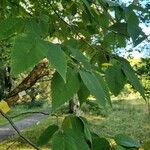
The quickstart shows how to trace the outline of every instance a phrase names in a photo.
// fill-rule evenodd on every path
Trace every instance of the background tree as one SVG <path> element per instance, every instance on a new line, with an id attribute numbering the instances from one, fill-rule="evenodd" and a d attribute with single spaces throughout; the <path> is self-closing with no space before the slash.
<path id="1" fill-rule="evenodd" d="M 150 86 L 149 88 L 150 82 L 150 58 L 142 58 L 139 62 L 134 65 L 135 71 L 136 69 L 137 74 L 139 77 L 144 87 L 145 93 L 146 99 L 147 97 L 148 106 L 149 114 L 150 112 L 150 106 L 149 102 L 150 96 Z"/>

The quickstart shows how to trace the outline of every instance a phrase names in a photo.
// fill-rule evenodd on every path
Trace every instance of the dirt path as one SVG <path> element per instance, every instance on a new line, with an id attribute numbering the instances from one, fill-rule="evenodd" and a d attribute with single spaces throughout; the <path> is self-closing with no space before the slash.
<path id="1" fill-rule="evenodd" d="M 15 122 L 16 127 L 17 127 L 20 131 L 30 126 L 39 122 L 46 117 L 45 115 L 41 114 L 35 114 L 26 118 Z M 14 130 L 10 124 L 6 125 L 0 126 L 0 141 L 7 139 L 15 135 L 16 135 L 16 131 Z"/>

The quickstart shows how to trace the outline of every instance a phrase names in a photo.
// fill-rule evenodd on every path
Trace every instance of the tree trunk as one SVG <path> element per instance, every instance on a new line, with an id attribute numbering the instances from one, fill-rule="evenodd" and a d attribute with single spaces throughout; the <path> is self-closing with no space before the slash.
<path id="1" fill-rule="evenodd" d="M 26 78 L 24 79 L 23 80 L 16 88 L 9 93 L 5 100 L 8 104 L 10 106 L 14 104 L 18 101 L 19 97 L 18 93 L 22 92 L 20 91 L 25 91 L 33 86 L 37 81 L 38 80 L 43 77 L 50 74 L 52 72 L 47 68 L 48 64 L 48 60 L 47 59 L 43 59 L 40 63 L 36 65 Z"/>
<path id="2" fill-rule="evenodd" d="M 69 113 L 73 113 L 78 109 L 79 105 L 78 96 L 75 94 L 71 100 L 69 102 Z"/>
<path id="3" fill-rule="evenodd" d="M 72 113 L 70 114 L 74 113 L 74 110 L 75 104 L 73 99 L 69 101 L 69 113 Z"/>

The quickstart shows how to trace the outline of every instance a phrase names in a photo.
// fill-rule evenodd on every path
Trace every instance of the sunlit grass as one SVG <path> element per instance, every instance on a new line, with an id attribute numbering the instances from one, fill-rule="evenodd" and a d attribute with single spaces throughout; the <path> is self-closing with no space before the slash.
<path id="1" fill-rule="evenodd" d="M 141 103 L 141 101 L 133 101 L 129 100 L 125 101 L 121 100 L 123 101 L 114 101 L 113 104 L 113 109 L 108 111 L 110 113 L 107 117 L 103 118 L 98 117 L 88 116 L 88 120 L 89 120 L 93 130 L 103 136 L 106 136 L 111 137 L 117 134 L 121 133 L 126 134 L 134 138 L 140 140 L 138 141 L 142 142 L 145 140 L 150 138 L 149 136 L 150 134 L 150 116 L 149 116 L 146 104 Z"/>
<path id="2" fill-rule="evenodd" d="M 34 148 L 29 145 L 24 143 L 23 144 L 20 142 L 15 141 L 17 142 L 8 141 L 10 142 L 6 141 L 3 141 L 5 142 L 1 142 L 0 145 L 0 150 L 7 150 L 5 149 L 14 150 L 36 150 Z M 44 147 L 40 148 L 43 150 L 52 150 L 49 148 Z"/>
<path id="3" fill-rule="evenodd" d="M 149 117 L 147 106 L 144 100 L 138 99 L 135 99 L 131 100 L 113 100 L 113 108 L 109 108 L 105 114 L 106 115 L 93 115 L 89 113 L 85 113 L 84 115 L 87 119 L 88 120 L 91 127 L 91 130 L 97 133 L 102 136 L 105 136 L 109 138 L 113 137 L 114 135 L 122 133 L 130 136 L 136 139 L 141 143 L 145 141 L 149 141 L 150 139 L 150 115 Z M 51 124 L 56 124 L 58 123 L 60 125 L 64 116 L 63 114 L 62 116 L 58 117 L 50 116 L 47 118 L 43 120 L 38 124 L 34 125 L 31 127 L 23 131 L 23 135 L 30 139 L 35 145 L 40 135 L 45 128 Z M 14 140 L 18 141 L 12 145 L 11 148 L 13 150 L 13 149 L 18 150 L 26 150 L 30 149 L 32 150 L 30 146 L 25 143 L 24 141 L 20 140 L 20 138 L 15 138 Z M 11 140 L 13 139 L 2 142 L 4 143 L 0 143 L 0 150 L 4 150 L 11 144 L 13 140 Z M 44 148 L 41 150 L 45 150 L 50 148 L 50 143 L 48 143 L 48 145 Z"/>

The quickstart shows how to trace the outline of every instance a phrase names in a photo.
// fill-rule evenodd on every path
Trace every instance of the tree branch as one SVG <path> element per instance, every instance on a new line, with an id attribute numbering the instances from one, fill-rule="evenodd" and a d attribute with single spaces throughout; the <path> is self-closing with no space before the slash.
<path id="1" fill-rule="evenodd" d="M 29 140 L 22 135 L 19 130 L 15 125 L 11 119 L 4 113 L 3 112 L 0 108 L 0 113 L 3 117 L 7 119 L 8 123 L 9 122 L 13 128 L 21 138 L 34 148 L 37 150 L 39 150 L 39 148 Z"/>
<path id="2" fill-rule="evenodd" d="M 32 87 L 38 80 L 47 75 L 50 75 L 51 71 L 52 70 L 47 69 L 48 64 L 48 60 L 47 59 L 43 59 L 40 63 L 36 65 L 26 78 L 24 79 L 23 80 L 16 88 L 9 93 L 5 100 L 8 104 L 10 106 L 14 104 L 14 103 L 18 101 L 19 98 L 18 93 L 22 91 L 26 90 Z"/>

